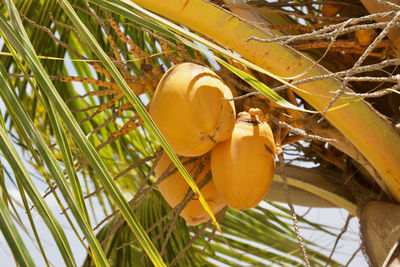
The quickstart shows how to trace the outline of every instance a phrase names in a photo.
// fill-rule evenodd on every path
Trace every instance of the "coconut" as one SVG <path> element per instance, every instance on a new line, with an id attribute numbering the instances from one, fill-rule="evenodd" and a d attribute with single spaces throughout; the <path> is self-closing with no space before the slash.
<path id="1" fill-rule="evenodd" d="M 163 197 L 172 208 L 176 207 L 184 198 L 188 192 L 189 186 L 179 171 L 175 170 L 176 172 L 168 177 L 159 184 L 159 189 Z M 186 157 L 181 160 L 189 174 L 194 178 L 197 185 L 199 185 L 203 180 L 208 179 L 211 174 L 210 169 L 210 157 L 190 158 Z M 206 222 L 211 219 L 209 215 L 202 206 L 197 195 L 195 195 L 188 203 L 179 215 L 191 226 Z M 200 190 L 214 215 L 221 211 L 226 204 L 218 194 L 214 184 L 213 179 L 212 179 L 203 186 Z M 156 177 L 160 178 L 167 169 L 172 163 L 168 155 L 164 152 L 159 161 L 155 169 Z M 196 172 L 199 174 L 195 177 Z"/>
<path id="2" fill-rule="evenodd" d="M 321 12 L 324 17 L 333 17 L 337 15 L 341 10 L 342 9 L 340 5 L 326 4 L 325 3 L 322 7 L 322 8 Z"/>
<path id="3" fill-rule="evenodd" d="M 275 153 L 276 149 L 272 132 L 270 127 L 263 119 L 262 112 L 258 109 L 250 109 L 249 112 L 240 112 L 231 138 L 223 142 L 217 144 L 211 151 L 211 169 L 215 185 L 219 194 L 229 207 L 239 210 L 249 209 L 257 205 L 263 199 L 272 183 L 275 167 Z"/>
<path id="4" fill-rule="evenodd" d="M 377 33 L 372 29 L 360 29 L 362 30 L 357 30 L 355 33 L 355 38 L 358 44 L 362 46 L 367 46 L 371 44 L 377 36 Z"/>
<path id="5" fill-rule="evenodd" d="M 183 63 L 174 66 L 166 72 L 158 85 L 150 105 L 149 113 L 159 129 L 176 154 L 183 156 L 190 157 L 198 156 L 207 153 L 216 143 L 226 140 L 231 136 L 235 123 L 235 108 L 232 101 L 222 100 L 225 98 L 232 98 L 232 94 L 230 89 L 216 73 L 205 67 L 190 63 Z"/>

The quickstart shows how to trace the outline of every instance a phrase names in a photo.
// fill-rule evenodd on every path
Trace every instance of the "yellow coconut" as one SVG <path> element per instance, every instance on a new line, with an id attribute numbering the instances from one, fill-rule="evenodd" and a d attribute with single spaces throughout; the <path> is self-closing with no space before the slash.
<path id="1" fill-rule="evenodd" d="M 272 182 L 275 168 L 275 153 L 276 149 L 272 132 L 268 124 L 259 115 L 261 111 L 258 109 L 252 109 L 248 112 L 240 112 L 231 138 L 223 142 L 217 144 L 211 151 L 211 165 L 212 173 L 215 185 L 220 196 L 222 197 L 229 207 L 239 210 L 249 209 L 257 205 L 263 199 L 269 188 Z"/>
<path id="2" fill-rule="evenodd" d="M 180 173 L 175 168 L 176 172 L 167 178 L 159 184 L 159 189 L 164 198 L 171 207 L 176 207 L 184 198 L 188 191 L 189 187 L 186 181 Z M 199 197 L 195 195 L 188 203 L 180 214 L 188 224 L 193 226 L 209 221 L 210 217 L 203 207 L 198 198 Z M 195 181 L 197 185 L 207 178 L 207 174 L 210 173 L 210 158 L 209 156 L 205 158 L 190 158 L 186 157 L 181 160 L 188 172 Z M 212 178 L 208 183 L 203 186 L 200 190 L 211 209 L 215 216 L 226 204 L 218 194 L 213 181 Z M 155 169 L 156 177 L 160 178 L 170 165 L 172 162 L 166 153 L 163 154 Z M 200 164 L 204 164 L 203 168 L 196 178 L 194 178 L 197 168 L 199 168 Z M 185 165 L 188 160 L 190 163 Z"/>
<path id="3" fill-rule="evenodd" d="M 362 30 L 357 30 L 355 33 L 355 37 L 358 44 L 362 46 L 367 46 L 371 44 L 377 36 L 377 33 L 372 29 L 360 29 Z"/>
<path id="4" fill-rule="evenodd" d="M 211 70 L 202 66 L 190 63 L 183 63 L 174 66 L 166 72 L 161 80 L 151 101 L 149 112 L 152 118 L 176 154 L 189 157 L 199 156 L 208 152 L 216 143 L 227 139 L 231 136 L 235 123 L 235 110 L 233 102 L 222 100 L 224 98 L 232 98 L 232 94 L 228 86 Z"/>
<path id="5" fill-rule="evenodd" d="M 335 16 L 341 11 L 342 7 L 343 6 L 338 5 L 328 4 L 324 4 L 321 11 L 322 15 L 326 17 L 333 17 Z"/>

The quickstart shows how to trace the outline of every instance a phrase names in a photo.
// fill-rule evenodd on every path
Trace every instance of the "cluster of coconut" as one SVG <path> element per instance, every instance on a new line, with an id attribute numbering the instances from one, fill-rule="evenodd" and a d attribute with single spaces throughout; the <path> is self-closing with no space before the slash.
<path id="1" fill-rule="evenodd" d="M 232 91 L 216 73 L 205 67 L 190 63 L 183 63 L 174 66 L 165 73 L 158 86 L 152 99 L 149 112 L 152 118 L 176 154 L 179 155 L 187 171 L 192 177 L 196 176 L 195 183 L 199 184 L 208 176 L 211 170 L 212 178 L 200 191 L 215 215 L 227 205 L 233 209 L 242 210 L 254 207 L 263 199 L 271 184 L 275 167 L 275 145 L 272 132 L 261 111 L 257 109 L 251 109 L 247 112 L 241 112 L 236 116 L 235 107 L 232 101 L 223 100 L 232 98 Z M 171 207 L 175 207 L 183 200 L 190 187 L 178 171 L 159 184 L 159 190 Z M 196 196 L 185 207 L 180 214 L 189 225 L 196 225 L 207 221 L 211 218 L 204 209 Z M 158 179 L 172 163 L 167 154 L 164 152 L 156 167 L 155 172 Z M 199 172 L 198 167 L 201 163 L 203 167 Z"/>

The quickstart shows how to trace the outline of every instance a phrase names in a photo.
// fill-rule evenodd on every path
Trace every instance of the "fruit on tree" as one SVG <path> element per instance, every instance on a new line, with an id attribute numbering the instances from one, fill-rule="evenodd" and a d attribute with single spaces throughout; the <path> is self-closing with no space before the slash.
<path id="1" fill-rule="evenodd" d="M 204 157 L 194 158 L 184 157 L 181 161 L 188 172 L 198 185 L 205 183 L 205 184 L 200 190 L 214 215 L 223 209 L 226 205 L 217 192 L 213 180 L 211 178 L 210 155 Z M 174 173 L 165 178 L 159 185 L 159 189 L 163 197 L 172 208 L 176 207 L 184 199 L 190 188 L 183 176 L 175 169 Z M 181 217 L 190 225 L 194 226 L 209 221 L 210 217 L 203 207 L 199 200 L 197 195 L 194 195 L 186 205 L 180 214 Z M 163 176 L 167 176 L 175 167 L 167 154 L 164 151 L 155 169 L 156 176 L 159 180 Z"/>
<path id="2" fill-rule="evenodd" d="M 208 68 L 196 64 L 188 63 L 181 63 L 173 67 L 166 72 L 159 83 L 151 102 L 149 112 L 152 118 L 161 132 L 176 154 L 183 156 L 192 157 L 201 155 L 207 153 L 216 143 L 226 140 L 231 136 L 235 123 L 235 111 L 234 102 L 223 100 L 223 98 L 232 98 L 232 94 L 229 88 L 217 74 Z"/>
<path id="3" fill-rule="evenodd" d="M 275 157 L 276 149 L 272 132 L 268 124 L 264 121 L 262 112 L 258 109 L 250 109 L 249 112 L 242 112 L 238 114 L 238 118 L 233 132 L 231 138 L 223 142 L 217 144 L 211 151 L 211 169 L 215 185 L 219 194 L 229 207 L 239 210 L 249 209 L 257 205 L 263 199 L 269 188 L 272 182 L 275 168 Z"/>

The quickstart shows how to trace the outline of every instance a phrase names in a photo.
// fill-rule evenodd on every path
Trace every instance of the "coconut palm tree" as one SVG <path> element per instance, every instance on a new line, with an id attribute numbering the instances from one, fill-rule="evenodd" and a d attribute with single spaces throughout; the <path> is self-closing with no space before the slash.
<path id="1" fill-rule="evenodd" d="M 323 252 L 320 244 L 301 237 L 298 226 L 333 236 L 339 241 L 352 215 L 360 218 L 365 250 L 372 265 L 382 265 L 395 242 L 389 242 L 385 227 L 396 229 L 397 202 L 400 198 L 398 178 L 400 157 L 398 71 L 397 5 L 376 0 L 327 2 L 299 1 L 215 1 L 89 0 L 16 1 L 2 0 L 0 4 L 0 44 L 2 48 L 0 67 L 0 96 L 3 103 L 0 132 L 2 202 L 0 202 L 0 227 L 17 265 L 34 266 L 33 252 L 27 248 L 26 233 L 33 241 L 46 265 L 60 265 L 51 261 L 35 218 L 39 218 L 50 233 L 64 266 L 78 265 L 73 239 L 86 254 L 84 265 L 117 266 L 223 266 L 341 265 L 332 254 Z M 257 108 L 263 111 L 274 133 L 275 141 L 281 148 L 273 183 L 263 202 L 250 210 L 238 211 L 227 207 L 215 215 L 211 212 L 206 202 L 201 203 L 212 219 L 198 226 L 189 226 L 179 214 L 193 197 L 205 200 L 193 178 L 184 167 L 147 112 L 150 101 L 160 80 L 168 69 L 182 62 L 190 62 L 212 68 L 232 90 L 234 103 L 237 112 Z M 336 231 L 295 215 L 293 204 L 309 207 L 341 207 L 351 214 L 342 231 Z M 170 207 L 158 189 L 158 184 L 179 170 L 191 188 L 178 206 Z M 153 174 L 163 152 L 174 162 L 160 179 Z M 55 200 L 62 218 L 49 206 L 50 198 Z M 67 234 L 63 226 L 65 221 L 73 234 Z M 18 199 L 10 193 L 13 187 L 18 190 Z"/>

